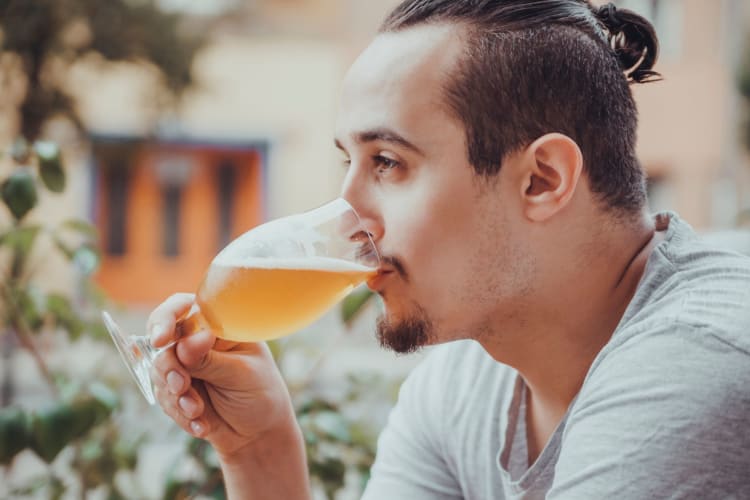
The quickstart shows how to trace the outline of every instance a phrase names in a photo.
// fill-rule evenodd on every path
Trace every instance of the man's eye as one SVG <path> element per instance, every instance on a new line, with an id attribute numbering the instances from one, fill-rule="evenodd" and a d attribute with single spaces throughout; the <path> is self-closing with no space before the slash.
<path id="1" fill-rule="evenodd" d="M 390 158 L 381 155 L 377 155 L 373 157 L 374 163 L 379 170 L 389 170 L 400 166 L 399 162 Z"/>
<path id="2" fill-rule="evenodd" d="M 345 166 L 343 167 L 348 168 L 351 164 L 351 159 L 349 158 L 345 158 L 343 159 L 342 160 L 342 166 Z"/>

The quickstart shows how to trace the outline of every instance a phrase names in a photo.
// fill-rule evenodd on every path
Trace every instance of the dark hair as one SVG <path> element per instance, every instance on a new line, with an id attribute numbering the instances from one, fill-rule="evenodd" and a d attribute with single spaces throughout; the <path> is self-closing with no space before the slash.
<path id="1" fill-rule="evenodd" d="M 464 26 L 464 54 L 444 88 L 449 109 L 465 124 L 469 160 L 479 175 L 491 176 L 498 172 L 503 159 L 510 153 L 518 151 L 546 133 L 557 132 L 567 135 L 580 146 L 592 190 L 606 206 L 628 215 L 640 210 L 645 202 L 645 183 L 643 170 L 635 154 L 637 115 L 636 107 L 628 83 L 658 80 L 659 74 L 651 70 L 658 56 L 658 42 L 652 25 L 636 13 L 609 4 L 597 9 L 585 0 L 405 0 L 385 19 L 380 32 L 391 32 L 426 23 L 455 23 Z"/>

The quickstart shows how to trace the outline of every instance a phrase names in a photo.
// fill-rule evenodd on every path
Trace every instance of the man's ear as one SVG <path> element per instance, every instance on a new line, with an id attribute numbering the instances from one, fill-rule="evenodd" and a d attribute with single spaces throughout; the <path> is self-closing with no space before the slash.
<path id="1" fill-rule="evenodd" d="M 523 212 L 528 219 L 534 221 L 543 221 L 550 218 L 564 208 L 570 201 L 577 187 L 583 167 L 583 159 L 581 151 L 577 143 L 567 136 L 559 133 L 549 133 L 539 138 L 527 147 L 523 155 L 523 161 L 522 194 Z"/>

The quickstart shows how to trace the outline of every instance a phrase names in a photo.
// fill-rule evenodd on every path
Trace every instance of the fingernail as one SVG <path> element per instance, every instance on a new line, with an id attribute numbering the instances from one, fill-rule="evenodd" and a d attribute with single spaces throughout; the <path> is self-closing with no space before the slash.
<path id="1" fill-rule="evenodd" d="M 170 371 L 166 377 L 167 384 L 171 392 L 174 394 L 178 393 L 182 389 L 184 382 L 184 378 L 178 373 L 174 371 Z"/>
<path id="2" fill-rule="evenodd" d="M 193 399 L 183 396 L 178 399 L 178 403 L 181 409 L 187 414 L 192 415 L 197 409 L 197 403 Z"/>
<path id="3" fill-rule="evenodd" d="M 202 424 L 198 421 L 193 421 L 189 424 L 194 434 L 198 435 L 202 434 L 204 429 Z"/>

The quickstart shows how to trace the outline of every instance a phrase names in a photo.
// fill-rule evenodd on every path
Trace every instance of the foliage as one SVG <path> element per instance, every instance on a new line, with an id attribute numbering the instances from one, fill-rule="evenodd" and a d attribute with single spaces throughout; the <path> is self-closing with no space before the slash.
<path id="1" fill-rule="evenodd" d="M 379 375 L 349 375 L 346 381 L 346 390 L 341 398 L 333 398 L 321 395 L 314 388 L 313 379 L 293 390 L 292 396 L 295 403 L 297 416 L 305 441 L 311 483 L 332 500 L 351 481 L 355 482 L 353 486 L 358 492 L 363 490 L 369 477 L 369 471 L 375 457 L 375 445 L 379 423 L 363 417 L 362 413 L 371 412 L 374 403 L 388 406 L 393 402 L 401 379 L 386 380 Z M 219 499 L 225 498 L 220 467 L 212 450 L 203 440 L 189 438 L 186 447 L 187 454 L 201 470 L 200 474 L 182 480 L 174 474 L 167 479 L 163 500 L 173 500 L 200 497 Z M 286 344 L 276 350 L 282 357 L 299 348 Z M 184 457 L 180 456 L 179 460 L 184 462 Z"/>
<path id="2" fill-rule="evenodd" d="M 354 291 L 343 300 L 341 306 L 341 317 L 343 322 L 347 325 L 351 325 L 358 315 L 373 298 L 376 295 L 367 288 L 362 288 L 362 289 Z"/>
<path id="3" fill-rule="evenodd" d="M 4 157 L 10 172 L 0 184 L 0 198 L 8 213 L 6 227 L 0 227 L 0 257 L 6 266 L 0 268 L 3 278 L 0 287 L 0 300 L 3 341 L 7 347 L 13 339 L 31 354 L 50 389 L 57 397 L 48 407 L 34 411 L 26 411 L 14 406 L 6 407 L 13 397 L 13 372 L 10 364 L 4 365 L 2 403 L 0 413 L 0 465 L 10 466 L 15 456 L 24 449 L 32 449 L 45 463 L 53 463 L 64 448 L 73 447 L 81 484 L 84 490 L 103 484 L 116 492 L 112 475 L 101 469 L 107 464 L 94 451 L 117 443 L 117 432 L 109 418 L 118 405 L 117 398 L 105 387 L 97 385 L 80 388 L 66 380 L 63 374 L 51 372 L 35 344 L 42 333 L 65 332 L 67 340 L 75 340 L 83 334 L 101 335 L 102 326 L 93 311 L 86 312 L 67 295 L 56 291 L 44 291 L 40 284 L 44 277 L 39 275 L 39 258 L 34 258 L 36 249 L 43 241 L 72 265 L 76 266 L 86 285 L 82 289 L 89 292 L 75 298 L 82 303 L 100 304 L 100 295 L 88 281 L 88 276 L 96 269 L 99 257 L 96 245 L 97 232 L 88 222 L 70 218 L 57 224 L 39 224 L 29 219 L 44 192 L 59 193 L 65 189 L 65 175 L 59 149 L 54 143 L 37 141 L 33 144 L 18 138 Z M 25 488 L 13 493 L 30 495 L 42 492 L 53 499 L 66 491 L 65 482 L 50 472 L 35 479 Z"/>
<path id="4" fill-rule="evenodd" d="M 177 96 L 193 83 L 190 69 L 195 55 L 205 41 L 198 30 L 187 33 L 181 30 L 180 16 L 161 12 L 152 0 L 32 0 L 0 0 L 0 70 L 3 74 L 0 95 L 15 96 L 13 90 L 19 81 L 24 82 L 25 91 L 17 102 L 6 103 L 18 109 L 21 135 L 31 141 L 38 139 L 45 121 L 55 116 L 63 116 L 82 129 L 74 97 L 68 90 L 66 75 L 75 63 L 84 59 L 90 62 L 139 62 L 149 64 L 158 71 L 166 90 L 164 97 Z M 52 175 L 45 181 L 54 186 L 60 179 Z"/>
<path id="5" fill-rule="evenodd" d="M 0 341 L 6 352 L 17 344 L 31 355 L 55 398 L 48 408 L 30 412 L 7 406 L 13 399 L 13 374 L 10 363 L 5 364 L 0 403 L 0 464 L 10 467 L 15 456 L 24 449 L 31 449 L 46 463 L 55 461 L 63 449 L 72 448 L 74 467 L 81 490 L 107 485 L 112 498 L 123 498 L 113 482 L 116 471 L 135 467 L 135 449 L 121 438 L 111 416 L 117 402 L 102 396 L 106 391 L 99 388 L 93 393 L 82 389 L 62 397 L 63 388 L 72 387 L 63 373 L 52 373 L 36 345 L 41 334 L 64 333 L 69 341 L 86 334 L 101 338 L 107 336 L 97 315 L 104 297 L 88 279 L 98 266 L 97 231 L 87 221 L 71 218 L 56 224 L 34 222 L 32 215 L 41 198 L 66 191 L 66 176 L 60 148 L 53 142 L 39 140 L 47 120 L 60 115 L 82 129 L 74 97 L 69 91 L 67 76 L 71 67 L 82 59 L 93 65 L 128 61 L 152 66 L 162 78 L 164 100 L 178 95 L 193 83 L 190 71 L 193 59 L 203 42 L 202 36 L 182 34 L 179 16 L 160 12 L 152 1 L 108 0 L 0 0 L 0 70 L 2 74 L 0 105 L 17 111 L 18 138 L 0 154 L 0 199 L 8 214 L 0 218 L 0 251 Z M 39 264 L 54 252 L 76 268 L 81 281 L 75 291 L 45 291 Z M 66 492 L 67 484 L 51 472 L 32 481 L 20 494 L 43 494 L 54 499 Z"/>

